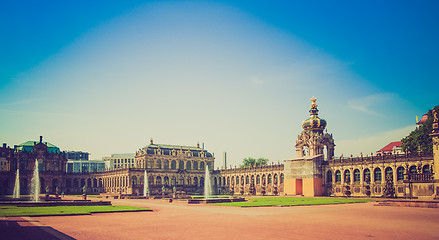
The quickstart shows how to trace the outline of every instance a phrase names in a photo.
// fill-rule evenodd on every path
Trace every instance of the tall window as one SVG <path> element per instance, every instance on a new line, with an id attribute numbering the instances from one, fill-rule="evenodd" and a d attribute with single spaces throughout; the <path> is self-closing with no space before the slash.
<path id="1" fill-rule="evenodd" d="M 169 169 L 169 161 L 168 160 L 164 160 L 163 164 L 163 168 L 165 169 Z"/>
<path id="2" fill-rule="evenodd" d="M 326 177 L 327 183 L 332 183 L 333 179 L 332 181 L 332 172 L 330 171 L 328 171 Z"/>
<path id="3" fill-rule="evenodd" d="M 176 169 L 176 162 L 177 161 L 173 160 L 171 162 L 171 169 Z"/>
<path id="4" fill-rule="evenodd" d="M 187 161 L 186 164 L 186 169 L 191 170 L 191 161 Z"/>
<path id="5" fill-rule="evenodd" d="M 361 174 L 359 169 L 355 169 L 354 172 L 354 182 L 360 182 L 360 180 Z"/>
<path id="6" fill-rule="evenodd" d="M 342 171 L 338 170 L 336 172 L 336 182 L 339 183 L 341 182 L 341 172 Z"/>
<path id="7" fill-rule="evenodd" d="M 402 168 L 401 166 L 397 168 L 397 181 L 401 181 L 404 180 L 404 174 L 405 170 L 403 166 Z"/>
<path id="8" fill-rule="evenodd" d="M 386 177 L 390 175 L 393 180 L 393 169 L 391 167 L 387 167 L 385 170 L 386 173 L 385 177 L 388 178 Z"/>
<path id="9" fill-rule="evenodd" d="M 376 182 L 380 182 L 382 181 L 382 177 L 381 170 L 380 168 L 375 168 L 374 173 L 374 181 Z"/>
<path id="10" fill-rule="evenodd" d="M 184 169 L 184 162 L 180 160 L 179 163 L 179 169 L 182 170 Z"/>
<path id="11" fill-rule="evenodd" d="M 350 183 L 351 179 L 350 172 L 349 170 L 345 170 L 344 175 L 345 184 L 346 183 Z"/>
<path id="12" fill-rule="evenodd" d="M 198 163 L 199 162 L 195 161 L 194 160 L 193 167 L 194 170 L 198 170 Z"/>
<path id="13" fill-rule="evenodd" d="M 371 173 L 369 169 L 365 169 L 364 172 L 364 177 L 363 175 L 364 182 L 370 182 L 371 180 Z"/>
<path id="14" fill-rule="evenodd" d="M 202 162 L 200 162 L 200 170 L 205 170 L 205 164 L 202 160 Z"/>

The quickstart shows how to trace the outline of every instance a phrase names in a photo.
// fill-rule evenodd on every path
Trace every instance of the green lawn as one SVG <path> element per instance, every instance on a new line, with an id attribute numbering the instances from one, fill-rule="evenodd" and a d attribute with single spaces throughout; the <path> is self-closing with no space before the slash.
<path id="1" fill-rule="evenodd" d="M 370 199 L 358 199 L 336 198 L 323 198 L 319 197 L 315 198 L 297 197 L 257 197 L 255 198 L 251 198 L 249 201 L 245 202 L 221 203 L 212 203 L 212 205 L 236 206 L 239 207 L 247 207 L 270 206 L 290 206 L 311 205 L 320 205 L 333 204 L 356 203 L 363 203 L 371 201 Z"/>
<path id="2" fill-rule="evenodd" d="M 0 217 L 21 216 L 37 216 L 60 215 L 67 215 L 86 214 L 108 212 L 121 212 L 144 211 L 153 211 L 146 208 L 133 207 L 129 206 L 62 206 L 40 207 L 27 207 L 5 206 L 0 206 Z"/>

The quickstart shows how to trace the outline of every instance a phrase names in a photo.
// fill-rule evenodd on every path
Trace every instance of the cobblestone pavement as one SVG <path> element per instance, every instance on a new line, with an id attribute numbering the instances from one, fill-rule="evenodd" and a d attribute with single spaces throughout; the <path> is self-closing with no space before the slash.
<path id="1" fill-rule="evenodd" d="M 154 212 L 107 213 L 79 216 L 45 217 L 35 217 L 28 219 L 43 226 L 50 226 L 52 230 L 60 232 L 65 235 L 58 238 L 66 240 L 69 236 L 78 239 L 214 239 L 333 239 L 439 239 L 439 209 L 380 206 L 376 206 L 372 203 L 312 206 L 276 207 L 240 208 L 232 207 L 197 205 L 190 205 L 176 202 L 170 203 L 160 200 L 131 199 L 133 200 L 112 200 L 113 205 L 127 205 L 153 208 Z"/>

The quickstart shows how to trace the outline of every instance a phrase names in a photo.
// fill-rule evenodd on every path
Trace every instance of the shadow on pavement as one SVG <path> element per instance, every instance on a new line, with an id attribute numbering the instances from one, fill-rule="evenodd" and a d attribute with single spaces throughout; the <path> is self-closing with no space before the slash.
<path id="1" fill-rule="evenodd" d="M 68 240 L 75 239 L 50 227 L 46 226 L 37 226 L 26 220 L 19 218 L 12 218 L 10 219 L 0 219 L 0 231 L 1 235 L 0 238 L 3 240 L 31 239 L 34 240 L 52 240 L 61 239 Z"/>

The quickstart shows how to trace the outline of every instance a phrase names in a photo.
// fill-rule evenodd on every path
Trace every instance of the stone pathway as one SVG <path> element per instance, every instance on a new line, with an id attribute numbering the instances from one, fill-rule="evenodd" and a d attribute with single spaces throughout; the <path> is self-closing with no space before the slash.
<path id="1" fill-rule="evenodd" d="M 439 239 L 439 232 L 437 228 L 439 221 L 439 209 L 399 207 L 376 206 L 372 203 L 312 206 L 243 208 L 199 205 L 189 205 L 177 202 L 169 203 L 160 200 L 126 199 L 122 200 L 112 200 L 113 205 L 128 205 L 153 208 L 154 212 L 106 213 L 80 216 L 46 217 L 34 217 L 30 220 L 51 228 L 75 239 L 222 239 L 339 239 Z"/>

